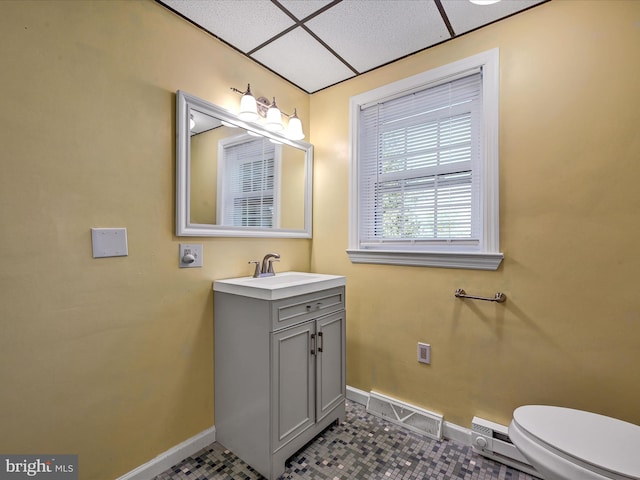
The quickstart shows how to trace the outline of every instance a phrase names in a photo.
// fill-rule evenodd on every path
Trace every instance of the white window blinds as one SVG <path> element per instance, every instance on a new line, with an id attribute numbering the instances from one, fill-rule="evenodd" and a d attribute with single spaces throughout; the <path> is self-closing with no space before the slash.
<path id="1" fill-rule="evenodd" d="M 224 147 L 225 177 L 223 202 L 222 209 L 222 224 L 233 226 L 274 227 L 274 167 L 275 145 L 265 139 L 258 138 L 253 140 L 226 146 Z"/>
<path id="2" fill-rule="evenodd" d="M 482 236 L 480 193 L 482 142 L 482 73 L 476 72 L 436 86 L 417 91 L 361 108 L 359 122 L 359 237 L 360 248 L 404 248 L 459 244 L 467 247 L 478 244 Z"/>

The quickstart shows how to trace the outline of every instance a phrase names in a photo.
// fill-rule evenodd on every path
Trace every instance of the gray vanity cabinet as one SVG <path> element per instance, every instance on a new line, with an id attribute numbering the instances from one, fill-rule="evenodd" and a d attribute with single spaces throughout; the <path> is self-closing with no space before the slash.
<path id="1" fill-rule="evenodd" d="M 344 287 L 338 287 L 276 300 L 260 299 L 214 291 L 215 353 L 215 417 L 216 439 L 268 479 L 274 480 L 283 473 L 286 459 L 335 421 L 343 421 L 345 414 L 345 310 Z"/>

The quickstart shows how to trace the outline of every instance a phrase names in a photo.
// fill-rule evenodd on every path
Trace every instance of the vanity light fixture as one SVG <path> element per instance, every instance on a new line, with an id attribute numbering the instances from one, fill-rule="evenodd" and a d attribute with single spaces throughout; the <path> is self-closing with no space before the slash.
<path id="1" fill-rule="evenodd" d="M 192 114 L 190 116 L 190 130 L 193 130 L 196 125 L 196 123 Z"/>
<path id="2" fill-rule="evenodd" d="M 253 95 L 249 83 L 245 92 L 231 86 L 231 90 L 241 95 L 240 110 L 238 115 L 242 120 L 250 122 L 257 122 L 261 116 L 266 119 L 264 126 L 266 129 L 274 132 L 281 132 L 285 129 L 282 120 L 283 115 L 289 119 L 287 130 L 282 133 L 291 140 L 302 140 L 305 136 L 302 126 L 302 122 L 297 115 L 297 109 L 294 109 L 294 114 L 290 115 L 280 110 L 277 106 L 275 96 L 271 102 L 266 98 L 261 96 L 256 99 Z"/>
<path id="3" fill-rule="evenodd" d="M 492 4 L 497 3 L 502 0 L 468 0 L 472 3 L 478 5 L 488 5 Z"/>

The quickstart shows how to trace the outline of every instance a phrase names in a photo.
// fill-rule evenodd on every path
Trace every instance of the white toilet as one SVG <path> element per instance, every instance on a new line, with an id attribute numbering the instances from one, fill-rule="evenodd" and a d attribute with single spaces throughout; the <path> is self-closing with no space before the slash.
<path id="1" fill-rule="evenodd" d="M 517 408 L 514 412 L 512 421 L 509 427 L 509 438 L 545 480 L 601 480 L 605 479 L 626 480 L 640 480 L 640 426 L 597 414 L 562 407 L 530 405 Z"/>

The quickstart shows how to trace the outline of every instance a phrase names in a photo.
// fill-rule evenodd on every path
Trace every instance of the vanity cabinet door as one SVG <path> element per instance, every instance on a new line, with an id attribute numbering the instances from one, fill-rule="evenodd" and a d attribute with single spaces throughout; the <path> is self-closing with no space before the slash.
<path id="1" fill-rule="evenodd" d="M 273 375 L 272 392 L 272 429 L 273 451 L 276 451 L 290 440 L 315 424 L 315 358 L 313 354 L 316 348 L 315 337 L 315 321 L 310 321 L 303 324 L 276 332 L 272 334 L 272 371 Z"/>
<path id="2" fill-rule="evenodd" d="M 346 394 L 345 341 L 345 310 L 319 318 L 316 322 L 317 339 L 316 374 L 317 378 L 316 387 L 317 422 L 321 420 L 345 399 Z"/>

